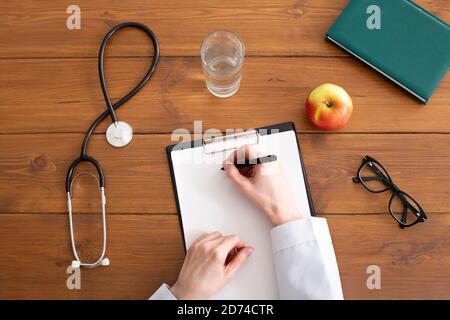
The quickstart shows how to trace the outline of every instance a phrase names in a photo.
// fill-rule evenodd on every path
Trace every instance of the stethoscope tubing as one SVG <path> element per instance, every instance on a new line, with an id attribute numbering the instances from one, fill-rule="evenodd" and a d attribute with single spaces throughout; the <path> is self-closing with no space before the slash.
<path id="1" fill-rule="evenodd" d="M 107 236 L 106 219 L 106 199 L 104 191 L 104 187 L 100 187 L 101 196 L 102 212 L 102 226 L 103 232 L 102 251 L 100 256 L 95 262 L 91 263 L 86 263 L 81 261 L 78 255 L 75 243 L 74 230 L 73 216 L 72 211 L 72 206 L 70 193 L 68 193 L 68 205 L 69 221 L 70 235 L 71 245 L 74 256 L 76 260 L 80 262 L 80 266 L 87 268 L 93 268 L 100 265 L 102 261 L 105 257 L 106 251 Z"/>
<path id="2" fill-rule="evenodd" d="M 90 163 L 96 168 L 99 180 L 98 182 L 99 184 L 99 188 L 105 187 L 105 180 L 103 171 L 98 161 L 93 158 L 89 156 L 85 156 L 83 157 L 79 157 L 74 160 L 70 166 L 67 173 L 66 180 L 66 192 L 71 194 L 71 187 L 72 177 L 75 169 L 80 163 L 84 162 L 88 162 Z"/>
<path id="3" fill-rule="evenodd" d="M 86 134 L 82 145 L 80 157 L 85 157 L 88 143 L 90 137 L 96 128 L 109 114 L 113 122 L 117 122 L 117 118 L 114 112 L 137 93 L 149 81 L 153 74 L 159 61 L 160 49 L 155 35 L 149 28 L 142 24 L 134 22 L 124 22 L 112 28 L 107 34 L 103 40 L 99 52 L 98 63 L 99 75 L 102 92 L 106 102 L 108 110 L 105 111 L 97 117 L 91 125 Z M 142 30 L 148 34 L 152 42 L 154 48 L 152 64 L 143 78 L 131 91 L 117 102 L 113 105 L 110 99 L 104 75 L 104 56 L 106 45 L 115 33 L 126 27 L 133 27 Z"/>

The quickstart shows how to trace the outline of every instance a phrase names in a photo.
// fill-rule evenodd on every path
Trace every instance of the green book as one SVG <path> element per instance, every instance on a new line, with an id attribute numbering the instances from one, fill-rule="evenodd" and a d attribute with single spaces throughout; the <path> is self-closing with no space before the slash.
<path id="1" fill-rule="evenodd" d="M 335 22 L 326 35 L 326 39 L 348 52 L 411 94 L 422 102 L 426 104 L 441 81 L 445 76 L 450 65 L 450 29 L 447 23 L 439 19 L 410 0 L 351 0 L 345 9 Z"/>

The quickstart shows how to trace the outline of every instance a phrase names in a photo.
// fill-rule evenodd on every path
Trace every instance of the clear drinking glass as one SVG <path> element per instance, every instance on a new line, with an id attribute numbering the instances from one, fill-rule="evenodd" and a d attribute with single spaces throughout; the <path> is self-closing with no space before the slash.
<path id="1" fill-rule="evenodd" d="M 241 78 L 241 70 L 243 63 L 245 52 L 245 47 L 240 37 L 236 34 L 230 31 L 224 30 L 219 30 L 207 35 L 201 43 L 200 54 L 207 87 L 210 92 L 215 96 L 224 98 L 231 96 L 239 90 Z"/>

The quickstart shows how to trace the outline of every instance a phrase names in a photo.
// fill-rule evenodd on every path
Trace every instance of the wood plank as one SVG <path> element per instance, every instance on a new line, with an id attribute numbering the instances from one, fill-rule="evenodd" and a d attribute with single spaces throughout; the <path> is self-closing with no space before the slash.
<path id="1" fill-rule="evenodd" d="M 176 216 L 139 216 L 117 215 L 108 217 L 108 257 L 112 260 L 109 267 L 81 271 L 81 290 L 67 290 L 66 285 L 66 269 L 72 258 L 68 236 L 67 217 L 63 215 L 14 215 L 0 215 L 0 247 L 2 254 L 0 261 L 0 299 L 146 299 L 164 282 L 171 284 L 176 278 L 183 259 L 182 241 Z M 449 246 L 450 242 L 450 214 L 432 216 L 429 222 L 408 230 L 401 230 L 385 215 L 355 216 L 329 216 L 328 220 L 334 243 L 344 291 L 345 299 L 450 299 L 450 269 L 443 267 L 450 264 Z M 97 215 L 76 216 L 77 235 L 81 255 L 94 258 L 99 245 L 97 232 L 99 220 Z M 381 267 L 381 290 L 367 290 L 367 267 L 374 264 Z"/>
<path id="2" fill-rule="evenodd" d="M 184 252 L 176 216 L 144 216 L 140 218 L 125 215 L 108 217 L 108 241 L 107 254 L 112 264 L 106 268 L 99 268 L 81 271 L 81 290 L 67 290 L 66 281 L 69 276 L 66 271 L 73 258 L 69 240 L 67 215 L 44 215 L 1 215 L 0 220 L 0 247 L 3 255 L 0 261 L 0 298 L 5 299 L 17 299 L 21 298 L 34 299 L 99 299 L 112 298 L 131 299 L 136 298 L 147 299 L 163 280 L 171 283 L 176 280 L 178 271 L 183 261 Z M 89 261 L 97 259 L 101 247 L 100 218 L 96 215 L 75 216 L 75 227 L 80 256 Z"/>
<path id="3" fill-rule="evenodd" d="M 450 161 L 450 135 L 444 134 L 385 135 L 373 134 L 333 134 L 325 135 L 305 134 L 299 136 L 316 210 L 325 214 L 363 213 L 386 213 L 389 193 L 377 195 L 367 192 L 362 186 L 352 183 L 351 179 L 357 172 L 362 156 L 370 154 L 384 164 L 397 184 L 416 199 L 427 212 L 441 213 L 450 211 L 450 202 L 445 200 L 450 197 Z M 37 135 L 0 135 L 0 209 L 0 213 L 29 212 L 42 212 L 57 213 L 66 211 L 65 178 L 67 167 L 79 153 L 82 135 L 76 134 L 41 134 Z M 164 147 L 174 143 L 169 135 L 135 135 L 133 142 L 124 149 L 114 149 L 107 144 L 103 135 L 95 135 L 91 141 L 90 154 L 100 161 L 105 171 L 109 213 L 176 213 L 171 181 Z M 86 176 L 76 181 L 74 188 L 74 211 L 79 212 L 98 212 L 99 204 L 94 181 Z"/>
<path id="4" fill-rule="evenodd" d="M 450 215 L 444 215 L 431 215 L 430 220 L 413 228 L 403 230 L 392 223 L 389 218 L 382 215 L 372 216 L 327 216 L 341 276 L 345 299 L 448 299 L 450 295 L 450 269 L 443 266 L 450 266 Z M 366 272 L 369 265 L 378 265 L 381 270 L 381 290 L 368 290 L 366 283 L 369 276 Z"/>
<path id="5" fill-rule="evenodd" d="M 161 61 L 154 78 L 140 93 L 118 111 L 119 117 L 132 125 L 135 132 L 147 132 L 169 133 L 178 128 L 193 130 L 194 121 L 202 121 L 204 129 L 250 128 L 279 122 L 294 121 L 299 132 L 316 132 L 307 119 L 304 105 L 309 92 L 321 83 L 331 82 L 343 86 L 353 98 L 354 112 L 350 122 L 341 132 L 450 132 L 449 122 L 450 114 L 449 102 L 450 76 L 443 81 L 428 106 L 424 107 L 389 82 L 352 59 L 344 58 L 250 58 L 245 61 L 242 86 L 236 95 L 228 99 L 221 99 L 210 95 L 204 84 L 201 66 L 197 58 L 166 58 Z M 95 59 L 31 59 L 27 60 L 0 60 L 0 87 L 4 88 L 0 102 L 0 133 L 61 132 L 85 132 L 95 117 L 106 109 L 98 79 Z M 107 63 L 107 78 L 113 102 L 123 96 L 141 79 L 149 59 L 137 59 L 110 59 Z M 105 132 L 109 120 L 97 130 Z"/>
<path id="6" fill-rule="evenodd" d="M 143 0 L 119 1 L 102 0 L 98 1 L 79 0 L 75 3 L 81 8 L 81 30 L 67 30 L 66 21 L 69 15 L 65 12 L 68 4 L 55 1 L 38 2 L 31 0 L 26 0 L 19 3 L 4 1 L 0 4 L 0 43 L 2 43 L 1 57 L 53 57 L 96 56 L 99 44 L 105 33 L 114 25 L 127 20 L 139 21 L 153 29 L 160 42 L 163 55 L 174 56 L 197 55 L 201 41 L 207 33 L 220 29 L 230 29 L 240 34 L 244 41 L 249 55 L 316 55 L 327 56 L 344 55 L 344 53 L 324 41 L 324 35 L 346 4 L 346 0 L 333 1 L 323 0 L 257 0 L 243 2 L 238 0 L 221 1 L 204 0 L 187 2 L 182 0 L 166 1 Z M 148 54 L 147 42 L 143 35 L 136 32 L 130 32 L 117 39 L 114 55 L 137 55 Z M 450 19 L 448 1 L 418 0 L 419 3 L 448 22 Z"/>

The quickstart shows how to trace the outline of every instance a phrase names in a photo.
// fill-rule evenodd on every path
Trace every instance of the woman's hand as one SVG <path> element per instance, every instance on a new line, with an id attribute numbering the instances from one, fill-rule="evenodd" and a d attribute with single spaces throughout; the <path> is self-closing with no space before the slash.
<path id="1" fill-rule="evenodd" d="M 254 249 L 250 246 L 246 246 L 238 237 L 233 235 L 227 236 L 223 236 L 218 232 L 214 232 L 209 234 L 205 234 L 199 237 L 191 246 L 188 251 L 177 281 L 171 288 L 171 292 L 180 300 L 189 299 L 208 299 L 223 287 L 234 275 L 252 253 Z"/>
<path id="2" fill-rule="evenodd" d="M 232 154 L 223 164 L 229 178 L 233 181 L 240 191 L 262 210 L 275 225 L 278 225 L 303 218 L 295 204 L 293 196 L 279 161 L 249 166 L 239 169 L 233 164 L 242 159 L 254 159 L 261 156 L 255 149 L 249 146 L 244 146 Z"/>

